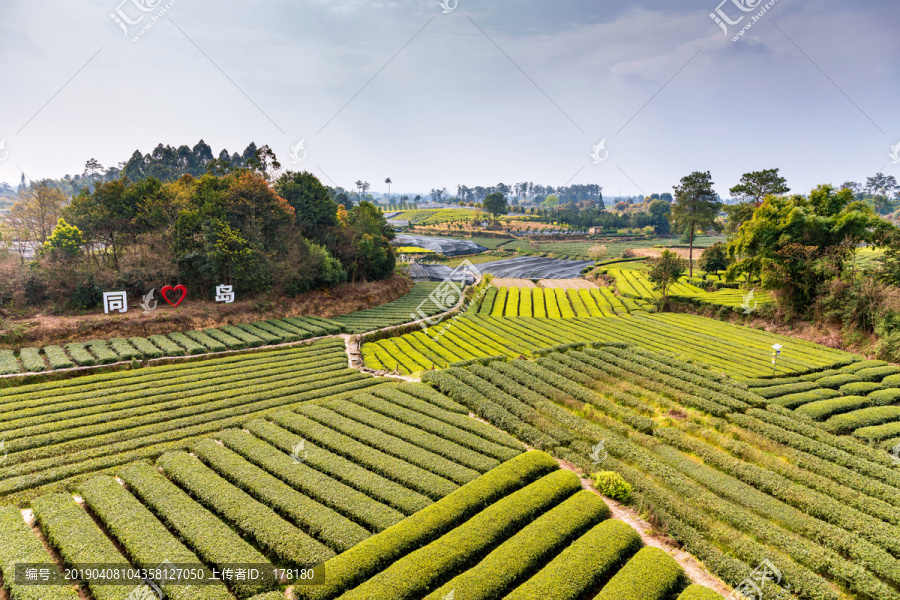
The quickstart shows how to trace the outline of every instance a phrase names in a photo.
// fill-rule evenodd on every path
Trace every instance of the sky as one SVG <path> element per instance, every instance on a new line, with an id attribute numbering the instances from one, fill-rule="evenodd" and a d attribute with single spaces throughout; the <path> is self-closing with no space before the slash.
<path id="1" fill-rule="evenodd" d="M 80 172 L 92 156 L 108 167 L 127 160 L 136 149 L 148 154 L 158 144 L 193 146 L 202 137 L 214 150 L 242 151 L 250 141 L 271 146 L 285 169 L 312 171 L 327 185 L 351 188 L 358 179 L 372 183 L 371 192 L 386 192 L 388 176 L 394 193 L 527 181 L 556 186 L 580 183 L 601 184 L 607 197 L 668 192 L 692 171 L 708 171 L 723 198 L 745 172 L 778 167 L 794 192 L 805 193 L 820 183 L 862 182 L 879 171 L 900 177 L 900 35 L 900 4 L 895 0 L 726 0 L 650 1 L 560 0 L 548 2 L 449 0 L 268 0 L 264 3 L 229 0 L 2 0 L 0 14 L 0 180 L 16 184 L 23 172 L 30 180 Z"/>

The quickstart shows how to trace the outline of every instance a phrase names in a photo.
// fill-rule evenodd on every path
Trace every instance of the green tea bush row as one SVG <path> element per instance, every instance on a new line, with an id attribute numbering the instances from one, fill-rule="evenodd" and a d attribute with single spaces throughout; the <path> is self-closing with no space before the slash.
<path id="1" fill-rule="evenodd" d="M 184 348 L 187 354 L 192 355 L 203 354 L 207 352 L 207 347 L 181 332 L 176 332 L 168 335 L 171 340 Z"/>
<path id="2" fill-rule="evenodd" d="M 880 441 L 900 435 L 900 422 L 893 422 L 875 426 L 863 427 L 854 431 L 854 436 L 860 439 L 868 441 Z"/>
<path id="3" fill-rule="evenodd" d="M 125 481 L 129 488 L 158 518 L 207 564 L 220 567 L 231 564 L 267 564 L 268 560 L 220 519 L 192 499 L 183 491 L 147 463 L 139 462 L 130 464 L 118 470 L 118 475 Z M 240 599 L 273 589 L 276 584 L 272 568 L 261 569 L 262 576 L 259 580 L 233 583 L 232 589 Z"/>
<path id="4" fill-rule="evenodd" d="M 243 329 L 236 326 L 229 325 L 220 327 L 220 330 L 245 344 L 246 348 L 253 348 L 261 346 L 266 342 L 259 337 L 248 332 Z"/>
<path id="5" fill-rule="evenodd" d="M 841 434 L 848 434 L 862 428 L 875 426 L 900 421 L 900 406 L 875 406 L 831 417 L 823 423 L 823 427 L 832 433 Z"/>
<path id="6" fill-rule="evenodd" d="M 841 386 L 837 389 L 843 396 L 862 396 L 870 394 L 872 392 L 883 389 L 880 383 L 861 381 L 859 382 L 852 382 Z"/>
<path id="7" fill-rule="evenodd" d="M 457 484 L 464 484 L 479 476 L 478 471 L 461 465 L 449 458 L 427 450 L 396 436 L 342 415 L 334 410 L 319 406 L 305 405 L 295 409 L 298 414 L 313 420 L 330 429 L 380 451 L 428 471 Z"/>
<path id="8" fill-rule="evenodd" d="M 39 372 L 47 370 L 47 366 L 40 354 L 40 348 L 24 348 L 20 351 L 20 355 L 19 357 L 26 372 Z"/>
<path id="9" fill-rule="evenodd" d="M 840 369 L 844 373 L 857 373 L 863 370 L 882 368 L 889 366 L 887 362 L 882 360 L 863 360 L 846 366 Z M 895 368 L 890 372 L 884 372 L 887 374 L 893 374 L 898 372 Z"/>
<path id="10" fill-rule="evenodd" d="M 226 346 L 228 350 L 239 350 L 247 348 L 247 344 L 223 331 L 213 328 L 208 328 L 201 331 L 203 334 Z"/>
<path id="11" fill-rule="evenodd" d="M 404 514 L 348 486 L 333 478 L 306 465 L 304 461 L 298 462 L 286 453 L 262 441 L 246 431 L 227 429 L 215 435 L 226 446 L 250 462 L 313 499 L 373 532 L 379 532 L 403 519 Z"/>
<path id="12" fill-rule="evenodd" d="M 259 321 L 251 324 L 254 327 L 270 334 L 278 338 L 278 343 L 286 343 L 300 340 L 301 336 L 300 335 L 278 327 L 264 321 Z"/>
<path id="13" fill-rule="evenodd" d="M 837 389 L 847 384 L 862 381 L 856 376 L 849 373 L 839 373 L 841 374 L 821 378 L 815 382 L 819 387 L 823 387 Z"/>
<path id="14" fill-rule="evenodd" d="M 640 537 L 633 528 L 619 520 L 606 520 L 595 526 L 562 551 L 536 574 L 506 596 L 506 600 L 531 600 L 538 598 L 545 600 L 578 600 L 597 588 L 624 565 L 643 545 Z"/>
<path id="15" fill-rule="evenodd" d="M 24 521 L 20 509 L 15 506 L 2 506 L 0 510 L 0 574 L 4 579 L 4 584 L 14 600 L 78 600 L 79 596 L 74 589 L 68 585 L 41 586 L 17 584 L 15 580 L 16 565 L 24 563 L 39 564 L 46 568 L 56 577 L 61 577 L 62 573 L 45 550 L 39 540 Z"/>
<path id="16" fill-rule="evenodd" d="M 201 331 L 186 331 L 185 335 L 203 346 L 207 350 L 210 352 L 224 352 L 229 348 L 223 343 L 218 341 Z"/>
<path id="17" fill-rule="evenodd" d="M 708 587 L 696 584 L 692 584 L 685 589 L 683 593 L 679 595 L 677 600 L 722 600 L 722 596 Z"/>
<path id="18" fill-rule="evenodd" d="M 62 369 L 71 368 L 75 366 L 73 362 L 68 357 L 60 346 L 52 345 L 44 348 L 45 355 L 52 369 Z"/>
<path id="19" fill-rule="evenodd" d="M 327 448 L 332 452 L 349 458 L 358 464 L 404 486 L 436 500 L 457 489 L 458 485 L 448 479 L 384 452 L 323 425 L 318 422 L 300 414 L 281 412 L 274 412 L 269 417 L 276 424 Z"/>
<path id="20" fill-rule="evenodd" d="M 499 428 L 516 436 L 533 447 L 540 449 L 557 447 L 558 443 L 555 439 L 514 415 L 502 406 L 480 395 L 477 390 L 457 379 L 453 375 L 452 370 L 424 373 L 421 381 L 434 384 L 441 392 L 462 403 L 469 407 L 473 412 Z"/>
<path id="21" fill-rule="evenodd" d="M 102 475 L 79 486 L 79 492 L 90 509 L 102 522 L 107 531 L 120 543 L 136 566 L 148 569 L 158 568 L 167 561 L 173 564 L 192 565 L 200 564 L 197 556 L 180 543 L 153 514 L 111 477 Z M 199 585 L 165 585 L 161 586 L 168 597 L 174 600 L 228 600 L 232 597 L 223 584 Z M 212 573 L 203 568 L 203 579 L 213 579 Z"/>
<path id="22" fill-rule="evenodd" d="M 90 351 L 97 359 L 98 364 L 111 364 L 119 361 L 118 355 L 110 348 L 105 340 L 96 340 L 94 341 L 87 342 L 87 347 Z"/>
<path id="23" fill-rule="evenodd" d="M 242 323 L 240 324 L 236 324 L 235 327 L 263 340 L 266 345 L 271 345 L 280 343 L 282 339 L 281 335 L 276 335 L 250 324 Z"/>
<path id="24" fill-rule="evenodd" d="M 295 490 L 285 483 L 244 459 L 239 455 L 206 437 L 195 442 L 190 447 L 191 451 L 220 476 L 300 527 L 304 532 L 321 541 L 337 553 L 347 550 L 370 535 L 364 528 L 310 497 Z"/>
<path id="25" fill-rule="evenodd" d="M 139 337 L 133 337 L 128 339 L 131 345 L 139 351 L 143 357 L 150 359 L 160 358 L 166 355 L 164 350 L 156 347 L 152 342 L 145 338 Z"/>
<path id="26" fill-rule="evenodd" d="M 110 347 L 117 355 L 122 360 L 129 360 L 142 358 L 141 352 L 131 345 L 128 340 L 121 338 L 114 338 L 109 340 Z"/>
<path id="27" fill-rule="evenodd" d="M 119 565 L 125 568 L 132 566 L 116 549 L 112 542 L 103 534 L 85 510 L 78 505 L 70 494 L 48 494 L 35 500 L 31 506 L 39 526 L 49 542 L 59 553 L 65 562 L 70 565 Z M 95 584 L 90 580 L 86 580 L 91 592 L 95 600 L 120 600 L 135 586 L 119 585 L 110 585 L 99 582 Z"/>
<path id="28" fill-rule="evenodd" d="M 207 508 L 215 513 L 226 522 L 255 541 L 258 546 L 276 557 L 280 561 L 291 564 L 318 563 L 335 554 L 326 547 L 284 520 L 273 510 L 237 488 L 232 486 L 197 459 L 184 452 L 178 451 L 164 454 L 156 461 L 168 477 L 176 482 Z"/>
<path id="29" fill-rule="evenodd" d="M 525 580 L 559 552 L 588 530 L 609 517 L 610 510 L 600 497 L 583 489 L 538 517 L 491 552 L 475 566 L 455 577 L 426 596 L 425 600 L 440 600 L 453 590 L 464 590 L 466 598 L 473 600 L 487 600 L 504 596 L 519 583 Z"/>
<path id="30" fill-rule="evenodd" d="M 165 356 L 177 357 L 184 356 L 186 351 L 185 348 L 178 344 L 174 341 L 163 335 L 153 335 L 148 338 L 149 341 L 163 352 Z"/>
<path id="31" fill-rule="evenodd" d="M 774 385 L 766 387 L 754 387 L 752 392 L 764 398 L 771 399 L 790 394 L 794 394 L 811 391 L 820 388 L 815 382 L 804 381 L 802 382 Z"/>
<path id="32" fill-rule="evenodd" d="M 0 350 L 0 375 L 16 374 L 20 372 L 21 370 L 19 363 L 13 351 L 9 350 Z"/>
<path id="33" fill-rule="evenodd" d="M 793 409 L 817 401 L 836 398 L 842 395 L 839 391 L 829 388 L 819 388 L 806 392 L 788 394 L 773 399 L 774 403 L 787 408 Z"/>
<path id="34" fill-rule="evenodd" d="M 870 407 L 875 405 L 875 399 L 864 397 L 866 396 L 843 396 L 826 400 L 822 400 L 803 405 L 796 409 L 798 413 L 809 417 L 815 420 L 820 421 L 824 420 L 833 415 L 854 411 L 858 409 Z"/>
<path id="35" fill-rule="evenodd" d="M 397 560 L 381 572 L 342 596 L 346 600 L 405 600 L 420 598 L 440 580 L 463 572 L 475 565 L 496 546 L 506 540 L 515 532 L 581 489 L 580 480 L 573 472 L 558 470 L 497 501 L 433 542 Z"/>
<path id="36" fill-rule="evenodd" d="M 93 366 L 98 364 L 95 358 L 88 351 L 84 343 L 70 343 L 65 346 L 65 350 L 75 363 L 79 366 Z"/>
<path id="37" fill-rule="evenodd" d="M 354 402 L 338 401 L 328 403 L 327 408 L 357 422 L 379 430 L 389 435 L 405 441 L 418 447 L 444 457 L 458 464 L 481 473 L 485 473 L 499 464 L 497 460 L 458 444 L 451 438 L 444 438 L 378 413 L 358 404 L 359 399 L 378 402 L 373 396 L 362 394 L 354 397 Z"/>
<path id="38" fill-rule="evenodd" d="M 603 588 L 596 600 L 665 600 L 678 593 L 690 584 L 690 580 L 675 559 L 661 549 L 654 547 L 645 547 L 636 553 L 621 570 L 617 572 Z"/>
<path id="39" fill-rule="evenodd" d="M 328 561 L 325 565 L 327 580 L 322 586 L 294 586 L 295 598 L 305 600 L 331 600 L 352 589 L 409 554 L 425 546 L 480 514 L 488 507 L 560 468 L 555 460 L 544 452 L 530 451 L 508 461 L 435 503 L 382 532 L 369 538 L 354 548 Z"/>
<path id="40" fill-rule="evenodd" d="M 428 497 L 365 468 L 306 439 L 306 457 L 303 464 L 363 493 L 376 500 L 396 509 L 405 515 L 409 515 L 430 505 L 431 501 Z M 255 419 L 243 425 L 254 435 L 282 451 L 288 457 L 301 439 L 298 435 L 265 420 Z"/>
<path id="41" fill-rule="evenodd" d="M 469 411 L 465 405 L 456 402 L 447 396 L 437 391 L 429 385 L 422 383 L 404 383 L 398 389 L 404 393 L 442 409 L 446 411 L 468 416 Z M 494 430 L 494 428 L 489 429 Z"/>

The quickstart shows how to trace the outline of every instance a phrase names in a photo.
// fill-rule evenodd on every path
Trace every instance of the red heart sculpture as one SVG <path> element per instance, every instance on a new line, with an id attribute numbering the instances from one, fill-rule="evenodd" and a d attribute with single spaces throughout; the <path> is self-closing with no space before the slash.
<path id="1" fill-rule="evenodd" d="M 179 306 L 184 300 L 187 294 L 187 290 L 184 285 L 178 285 L 174 287 L 167 285 L 161 289 L 161 294 L 166 302 L 175 307 Z M 180 298 L 179 298 L 177 302 L 174 302 L 167 297 L 167 292 L 179 291 L 183 292 Z"/>

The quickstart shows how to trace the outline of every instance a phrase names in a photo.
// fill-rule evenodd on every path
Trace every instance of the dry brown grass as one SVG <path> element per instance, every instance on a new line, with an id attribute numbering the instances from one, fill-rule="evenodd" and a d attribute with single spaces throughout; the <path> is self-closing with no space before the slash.
<path id="1" fill-rule="evenodd" d="M 37 314 L 24 318 L 9 320 L 11 325 L 21 325 L 25 327 L 24 341 L 16 346 L 31 345 L 43 345 L 119 337 L 147 336 L 277 318 L 311 315 L 330 318 L 394 301 L 410 291 L 414 282 L 404 277 L 396 276 L 388 280 L 359 284 L 344 284 L 332 290 L 312 292 L 293 298 L 257 298 L 235 302 L 227 305 L 190 298 L 178 308 L 171 308 L 161 301 L 158 310 L 146 315 L 133 301 L 128 313 L 121 315 L 92 314 L 76 316 L 56 316 Z"/>

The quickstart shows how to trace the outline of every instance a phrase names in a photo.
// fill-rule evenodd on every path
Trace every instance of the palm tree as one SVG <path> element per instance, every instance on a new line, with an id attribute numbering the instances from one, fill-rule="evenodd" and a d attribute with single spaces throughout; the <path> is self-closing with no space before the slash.
<path id="1" fill-rule="evenodd" d="M 385 179 L 385 182 L 388 186 L 388 199 L 390 199 L 390 187 L 392 183 L 392 181 L 390 177 L 389 177 Z"/>
<path id="2" fill-rule="evenodd" d="M 360 201 L 362 200 L 362 196 L 363 181 L 358 179 L 355 183 L 355 185 L 358 189 L 359 197 Z"/>

